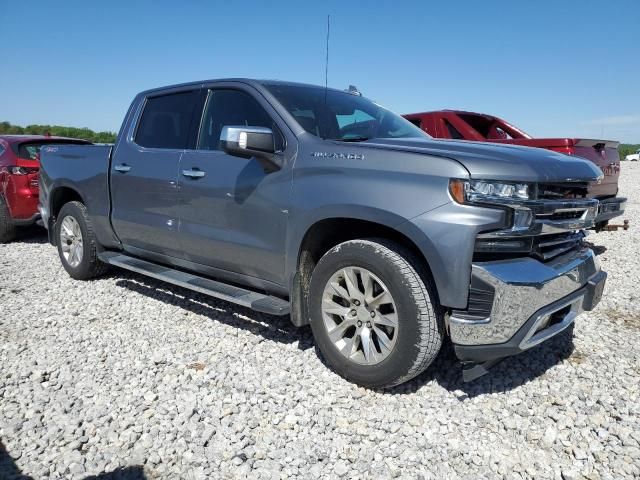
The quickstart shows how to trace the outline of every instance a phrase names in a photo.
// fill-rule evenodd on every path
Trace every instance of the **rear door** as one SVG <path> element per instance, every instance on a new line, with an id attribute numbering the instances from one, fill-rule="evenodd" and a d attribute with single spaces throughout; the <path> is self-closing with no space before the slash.
<path id="1" fill-rule="evenodd" d="M 180 247 L 177 234 L 179 228 L 178 201 L 178 179 L 180 159 L 188 144 L 193 120 L 198 114 L 199 88 L 189 88 L 146 97 L 125 138 L 119 143 L 114 153 L 111 169 L 112 221 L 114 229 L 127 251 L 143 256 L 148 252 L 176 257 L 180 255 Z"/>
<path id="2" fill-rule="evenodd" d="M 286 159 L 295 153 L 295 136 L 287 143 L 283 134 L 287 128 L 269 104 L 253 89 L 242 84 L 225 84 L 209 89 L 196 149 L 188 151 L 182 156 L 179 181 L 180 197 L 180 241 L 187 261 L 215 268 L 224 276 L 224 271 L 283 284 L 288 199 L 291 188 L 291 171 L 286 165 L 282 170 L 268 171 L 257 158 L 244 158 L 228 155 L 219 148 L 220 134 L 223 126 L 239 125 L 272 128 L 276 137 L 276 147 Z"/>

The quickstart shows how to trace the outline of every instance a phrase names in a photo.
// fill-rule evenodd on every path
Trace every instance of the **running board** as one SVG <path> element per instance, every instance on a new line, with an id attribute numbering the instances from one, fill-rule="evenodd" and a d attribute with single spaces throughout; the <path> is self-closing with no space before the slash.
<path id="1" fill-rule="evenodd" d="M 263 294 L 198 276 L 116 252 L 101 252 L 98 256 L 100 260 L 106 263 L 201 293 L 215 298 L 241 305 L 256 311 L 274 315 L 287 315 L 291 312 L 289 302 L 280 298 Z"/>

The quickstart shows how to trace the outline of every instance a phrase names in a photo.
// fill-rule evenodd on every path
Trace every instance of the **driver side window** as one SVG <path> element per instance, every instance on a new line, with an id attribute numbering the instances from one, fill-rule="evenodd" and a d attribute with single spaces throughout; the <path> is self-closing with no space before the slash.
<path id="1" fill-rule="evenodd" d="M 260 104 L 249 94 L 240 90 L 226 89 L 210 90 L 198 138 L 198 150 L 220 150 L 220 134 L 224 126 L 241 126 L 264 127 L 273 129 L 276 152 L 284 149 L 284 139 L 276 124 Z"/>

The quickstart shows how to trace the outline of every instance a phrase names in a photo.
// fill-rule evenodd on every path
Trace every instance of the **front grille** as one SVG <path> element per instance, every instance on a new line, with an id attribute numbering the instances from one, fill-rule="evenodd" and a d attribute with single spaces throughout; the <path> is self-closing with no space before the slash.
<path id="1" fill-rule="evenodd" d="M 578 219 L 582 217 L 586 209 L 577 209 L 579 210 L 557 211 L 552 213 L 546 214 L 537 214 L 536 217 L 537 219 L 560 220 L 574 219 Z"/>
<path id="2" fill-rule="evenodd" d="M 570 232 L 559 234 L 534 237 L 533 241 L 532 256 L 544 261 L 547 261 L 582 245 L 584 234 L 581 232 Z"/>
<path id="3" fill-rule="evenodd" d="M 483 262 L 529 256 L 544 262 L 576 248 L 580 248 L 584 237 L 583 230 L 593 227 L 598 209 L 598 200 L 587 197 L 587 183 L 551 183 L 537 185 L 535 199 L 504 203 L 506 207 L 511 209 L 510 227 L 478 234 L 475 240 L 473 262 Z M 496 206 L 501 203 L 496 200 Z"/>
<path id="4" fill-rule="evenodd" d="M 583 198 L 587 198 L 588 190 L 588 183 L 565 182 L 567 183 L 544 183 L 538 184 L 536 198 L 546 200 L 578 199 Z"/>

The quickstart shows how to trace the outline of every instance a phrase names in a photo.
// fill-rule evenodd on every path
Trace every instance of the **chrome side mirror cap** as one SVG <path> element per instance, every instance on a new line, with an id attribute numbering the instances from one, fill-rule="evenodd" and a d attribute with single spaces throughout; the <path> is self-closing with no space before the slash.
<path id="1" fill-rule="evenodd" d="M 274 154 L 275 150 L 274 134 L 271 129 L 263 127 L 239 126 L 223 126 L 220 138 L 220 146 L 222 150 L 231 155 L 237 156 L 245 158 L 256 157 L 264 158 Z"/>

